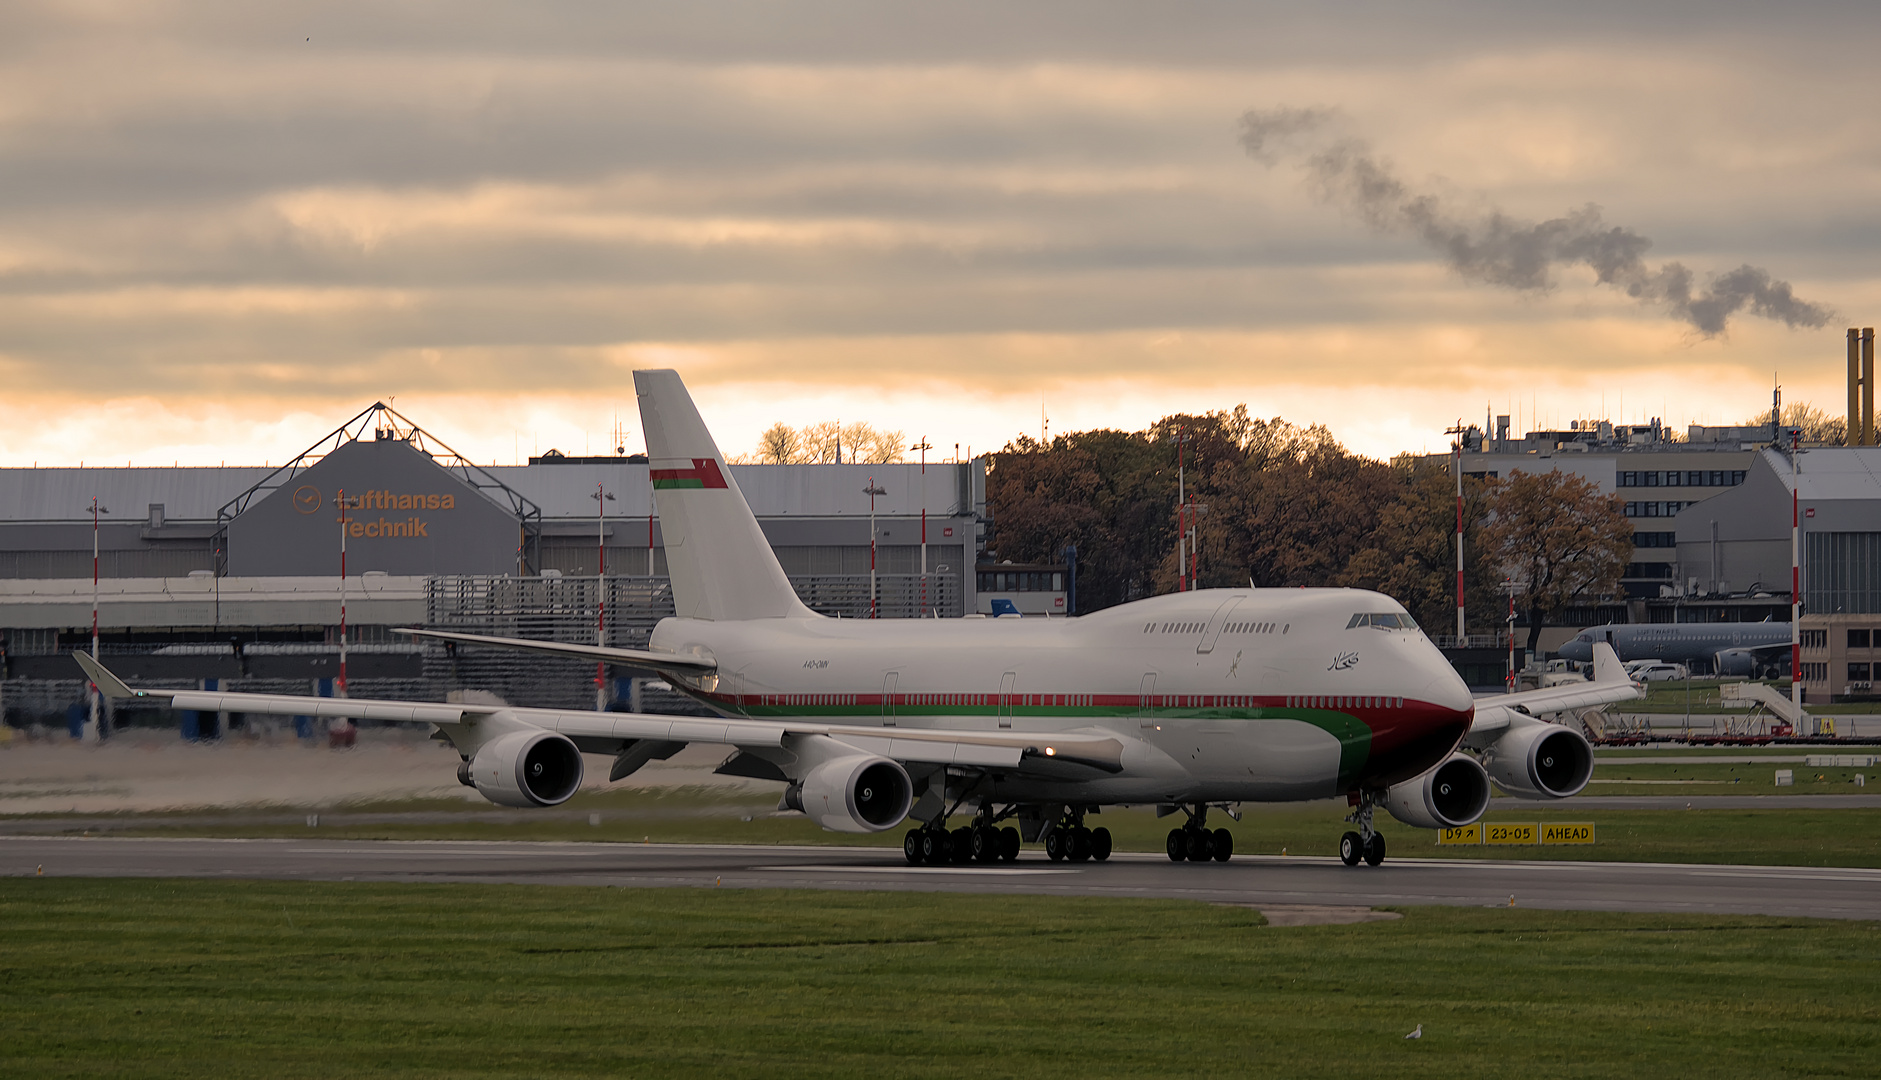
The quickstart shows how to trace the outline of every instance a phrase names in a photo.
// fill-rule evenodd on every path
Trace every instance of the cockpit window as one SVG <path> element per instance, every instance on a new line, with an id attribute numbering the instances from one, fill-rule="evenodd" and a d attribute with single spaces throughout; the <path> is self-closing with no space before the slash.
<path id="1" fill-rule="evenodd" d="M 1387 630 L 1414 630 L 1419 627 L 1408 614 L 1386 613 L 1360 613 L 1352 616 L 1346 629 L 1368 626 Z"/>

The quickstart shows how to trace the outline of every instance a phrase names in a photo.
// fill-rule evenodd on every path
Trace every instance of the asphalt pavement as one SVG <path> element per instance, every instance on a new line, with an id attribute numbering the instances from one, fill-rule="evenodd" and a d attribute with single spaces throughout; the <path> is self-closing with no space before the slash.
<path id="1" fill-rule="evenodd" d="M 1227 864 L 1172 864 L 1164 856 L 1121 852 L 1105 863 L 1055 864 L 1029 848 L 1015 864 L 911 868 L 897 850 L 853 848 L 586 843 L 246 840 L 43 836 L 0 836 L 0 873 L 8 876 L 157 877 L 380 882 L 460 882 L 641 887 L 775 888 L 921 891 L 1184 899 L 1255 906 L 1320 905 L 1346 908 L 1409 905 L 1513 906 L 1568 910 L 1744 914 L 1881 920 L 1881 870 L 1696 864 L 1390 859 L 1380 868 L 1348 868 L 1328 858 L 1239 856 Z"/>

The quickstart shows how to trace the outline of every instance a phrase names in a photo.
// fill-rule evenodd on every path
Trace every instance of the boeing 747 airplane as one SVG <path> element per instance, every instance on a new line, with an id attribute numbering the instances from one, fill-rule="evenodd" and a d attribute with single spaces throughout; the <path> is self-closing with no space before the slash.
<path id="1" fill-rule="evenodd" d="M 105 695 L 165 700 L 170 708 L 434 723 L 462 755 L 459 778 L 497 804 L 533 808 L 566 802 L 582 785 L 585 753 L 612 756 L 611 781 L 695 742 L 728 747 L 720 772 L 781 782 L 783 801 L 831 831 L 880 832 L 912 821 L 903 846 L 910 863 L 1015 860 L 1023 842 L 1043 842 L 1050 859 L 1106 860 L 1112 837 L 1088 820 L 1107 806 L 1152 805 L 1186 819 L 1166 837 L 1172 861 L 1229 860 L 1235 843 L 1227 828 L 1208 828 L 1211 810 L 1237 817 L 1236 804 L 1346 798 L 1353 809 L 1339 850 L 1346 865 L 1380 864 L 1386 853 L 1375 810 L 1424 829 L 1470 824 L 1486 811 L 1493 782 L 1515 797 L 1558 800 L 1579 793 L 1592 774 L 1592 748 L 1578 730 L 1541 717 L 1637 696 L 1609 646 L 1595 645 L 1595 680 L 1478 701 L 1401 605 L 1380 593 L 1346 589 L 1212 589 L 1165 595 L 1067 619 L 856 620 L 821 617 L 799 602 L 676 371 L 634 372 L 677 613 L 656 626 L 646 651 L 411 629 L 405 633 L 470 645 L 551 652 L 658 674 L 718 714 L 714 719 L 513 707 L 130 688 L 86 654 L 76 658 Z"/>

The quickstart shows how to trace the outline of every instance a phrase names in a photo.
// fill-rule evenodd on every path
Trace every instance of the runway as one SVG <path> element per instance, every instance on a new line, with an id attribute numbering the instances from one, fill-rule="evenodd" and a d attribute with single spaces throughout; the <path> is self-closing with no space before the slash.
<path id="1" fill-rule="evenodd" d="M 910 868 L 897 850 L 856 848 L 580 843 L 263 840 L 0 836 L 0 872 L 8 876 L 45 876 L 243 878 L 320 881 L 521 883 L 554 885 L 895 890 L 1181 899 L 1248 905 L 1400 906 L 1405 905 L 1507 906 L 1571 910 L 1777 915 L 1881 920 L 1881 870 L 1684 864 L 1397 859 L 1377 868 L 1348 868 L 1329 858 L 1241 856 L 1226 864 L 1173 864 L 1160 854 L 1120 853 L 1106 863 L 1054 864 L 1030 849 L 1013 865 Z"/>

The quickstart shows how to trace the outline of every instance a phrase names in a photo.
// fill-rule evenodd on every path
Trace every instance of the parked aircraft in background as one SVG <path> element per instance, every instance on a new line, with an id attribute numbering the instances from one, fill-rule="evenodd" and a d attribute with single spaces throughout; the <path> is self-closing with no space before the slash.
<path id="1" fill-rule="evenodd" d="M 1755 676 L 1787 673 L 1791 646 L 1791 625 L 1786 622 L 1736 622 L 1728 623 L 1611 624 L 1584 629 L 1557 651 L 1559 657 L 1576 661 L 1590 661 L 1595 643 L 1610 644 L 1621 660 L 1654 659 L 1674 663 L 1710 665 L 1715 674 Z"/>
<path id="2" fill-rule="evenodd" d="M 433 722 L 461 753 L 460 779 L 504 806 L 554 806 L 572 797 L 584 777 L 583 753 L 611 755 L 613 781 L 692 742 L 731 748 L 719 772 L 781 782 L 784 802 L 830 830 L 874 833 L 914 820 L 903 846 L 910 863 L 1015 859 L 1023 842 L 1043 841 L 1051 859 L 1107 859 L 1111 834 L 1089 822 L 1105 806 L 1150 804 L 1187 819 L 1166 838 L 1172 861 L 1228 860 L 1233 835 L 1207 824 L 1212 809 L 1238 817 L 1234 804 L 1348 797 L 1354 810 L 1339 849 L 1346 864 L 1382 862 L 1386 843 L 1373 824 L 1377 807 L 1411 826 L 1467 825 L 1486 811 L 1493 780 L 1514 796 L 1552 800 L 1577 794 L 1592 775 L 1592 748 L 1578 731 L 1537 717 L 1635 697 L 1610 648 L 1597 648 L 1596 680 L 1478 701 L 1398 602 L 1378 593 L 1344 589 L 1212 589 L 1162 596 L 1068 619 L 851 620 L 820 617 L 799 602 L 675 371 L 635 371 L 677 615 L 658 623 L 647 651 L 409 629 L 417 637 L 570 655 L 658 674 L 719 714 L 717 719 L 527 708 L 129 688 L 86 655 L 77 659 L 106 694 L 166 700 L 171 708 Z"/>

